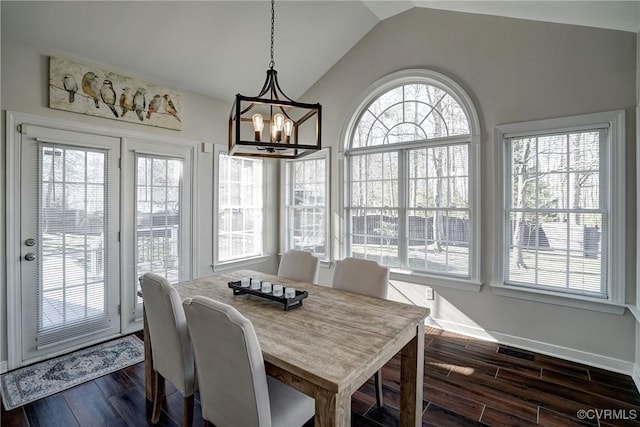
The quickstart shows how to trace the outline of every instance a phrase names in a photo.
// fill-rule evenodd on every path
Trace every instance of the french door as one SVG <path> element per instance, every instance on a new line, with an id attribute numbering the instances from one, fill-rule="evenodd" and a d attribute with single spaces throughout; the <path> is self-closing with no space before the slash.
<path id="1" fill-rule="evenodd" d="M 191 248 L 192 244 L 191 217 L 192 194 L 193 190 L 192 176 L 194 151 L 193 147 L 160 143 L 134 139 L 126 139 L 123 154 L 124 175 L 123 222 L 123 233 L 126 237 L 123 246 L 123 280 L 125 292 L 124 298 L 127 316 L 124 320 L 124 331 L 140 328 L 142 318 L 142 299 L 137 293 L 140 288 L 138 278 L 148 272 L 158 274 L 173 283 L 191 278 L 192 265 Z"/>
<path id="2" fill-rule="evenodd" d="M 119 296 L 119 175 L 120 139 L 116 138 L 35 126 L 24 126 L 20 138 L 19 195 L 21 331 L 22 362 L 40 359 L 68 349 L 116 335 L 120 332 Z"/>
<path id="3" fill-rule="evenodd" d="M 123 131 L 18 113 L 8 112 L 6 121 L 7 135 L 7 231 L 7 336 L 8 370 L 141 329 L 142 308 L 137 277 L 146 272 L 160 274 L 172 282 L 191 279 L 194 265 L 193 248 L 199 240 L 193 233 L 197 142 L 171 138 L 130 136 Z"/>

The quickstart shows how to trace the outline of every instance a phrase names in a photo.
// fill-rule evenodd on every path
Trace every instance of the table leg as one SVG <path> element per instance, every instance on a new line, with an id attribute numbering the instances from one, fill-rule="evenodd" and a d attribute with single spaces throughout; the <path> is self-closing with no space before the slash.
<path id="1" fill-rule="evenodd" d="M 319 390 L 315 396 L 315 427 L 342 427 L 351 425 L 351 396 L 346 393 L 334 393 L 324 390 Z"/>
<path id="2" fill-rule="evenodd" d="M 401 385 L 400 408 L 400 427 L 417 427 L 422 425 L 421 417 L 422 413 L 423 387 L 424 359 L 424 326 L 421 324 L 417 326 L 416 335 L 401 351 Z"/>
<path id="3" fill-rule="evenodd" d="M 153 413 L 153 399 L 155 395 L 155 390 L 157 386 L 156 379 L 154 371 L 150 335 L 147 320 L 146 313 L 143 305 L 143 326 L 144 346 L 145 360 L 144 358 L 145 368 L 145 384 L 146 410 L 147 418 L 151 420 Z"/>

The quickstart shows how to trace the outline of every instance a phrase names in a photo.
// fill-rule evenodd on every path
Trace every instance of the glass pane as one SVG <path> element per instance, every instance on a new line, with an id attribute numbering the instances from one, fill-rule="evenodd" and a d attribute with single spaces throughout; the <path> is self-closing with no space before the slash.
<path id="1" fill-rule="evenodd" d="M 538 138 L 538 144 L 537 148 L 538 152 L 538 173 L 559 172 L 566 172 L 568 162 L 567 147 L 567 139 L 565 135 L 552 135 L 550 136 L 542 136 Z"/>
<path id="2" fill-rule="evenodd" d="M 387 143 L 390 144 L 415 141 L 419 140 L 423 140 L 427 138 L 427 136 L 422 128 L 414 124 L 408 123 L 401 123 L 389 129 L 387 137 Z"/>
<path id="3" fill-rule="evenodd" d="M 606 273 L 602 259 L 607 249 L 603 249 L 602 232 L 605 225 L 601 202 L 599 159 L 600 131 L 585 131 L 510 140 L 512 176 L 510 180 L 513 209 L 518 210 L 510 213 L 512 247 L 507 279 L 512 282 L 577 293 L 598 296 L 606 296 Z"/>
<path id="4" fill-rule="evenodd" d="M 403 101 L 403 87 L 397 87 L 385 93 L 380 96 L 372 103 L 368 109 L 373 115 L 377 117 L 381 115 L 383 111 L 384 111 L 394 104 L 397 104 Z"/>
<path id="5" fill-rule="evenodd" d="M 409 207 L 419 207 L 423 208 L 427 207 L 427 181 L 424 179 L 416 179 L 414 180 L 410 180 L 409 185 Z"/>
<path id="6" fill-rule="evenodd" d="M 441 89 L 425 84 L 410 84 L 392 89 L 376 98 L 358 120 L 351 144 L 352 148 L 416 141 L 432 138 L 439 138 L 454 135 L 467 135 L 471 132 L 467 117 L 460 105 L 451 95 Z"/>
<path id="7" fill-rule="evenodd" d="M 432 109 L 432 106 L 424 102 L 418 101 L 406 101 L 404 104 L 404 113 L 405 115 L 404 120 L 419 126 L 425 119 Z"/>
<path id="8" fill-rule="evenodd" d="M 408 210 L 408 264 L 410 268 L 438 273 L 465 276 L 469 275 L 469 211 L 442 211 Z"/>
<path id="9" fill-rule="evenodd" d="M 374 115 L 371 112 L 367 110 L 362 115 L 354 133 L 354 136 L 352 146 L 354 148 L 362 147 L 366 146 L 366 142 L 371 129 L 376 119 Z"/>
<path id="10" fill-rule="evenodd" d="M 387 129 L 390 129 L 400 123 L 404 122 L 403 111 L 404 113 L 402 101 L 398 103 L 390 106 L 379 114 L 377 118 L 382 125 Z"/>
<path id="11" fill-rule="evenodd" d="M 436 108 L 446 125 L 449 136 L 458 135 L 464 135 L 470 133 L 467 117 L 461 107 L 455 99 L 449 95 L 446 95 L 436 107 Z"/>
<path id="12" fill-rule="evenodd" d="M 241 159 L 221 154 L 219 159 L 220 167 L 219 186 L 221 190 L 219 194 L 218 227 L 218 260 L 222 261 L 260 255 L 262 251 L 262 197 L 263 191 L 262 160 L 256 159 Z"/>
<path id="13" fill-rule="evenodd" d="M 41 148 L 40 217 L 40 240 L 42 244 L 41 271 L 48 272 L 42 276 L 40 292 L 38 333 L 46 332 L 51 328 L 67 327 L 91 319 L 107 318 L 106 281 L 107 260 L 105 255 L 107 230 L 105 220 L 105 202 L 107 187 L 106 152 L 44 145 Z M 88 159 L 92 160 L 90 172 L 87 166 Z"/>
<path id="14" fill-rule="evenodd" d="M 136 250 L 136 260 L 135 279 L 149 271 L 164 277 L 172 283 L 180 280 L 180 269 L 182 261 L 180 253 L 181 215 L 181 194 L 182 160 L 178 159 L 156 158 L 145 156 L 138 156 L 136 160 L 137 166 L 136 184 L 138 189 L 135 204 L 135 217 L 134 246 Z"/>
<path id="15" fill-rule="evenodd" d="M 352 233 L 351 240 L 352 257 L 374 260 L 383 265 L 392 266 L 399 266 L 400 262 L 398 252 L 398 209 L 367 209 L 357 212 L 353 212 L 351 216 Z"/>

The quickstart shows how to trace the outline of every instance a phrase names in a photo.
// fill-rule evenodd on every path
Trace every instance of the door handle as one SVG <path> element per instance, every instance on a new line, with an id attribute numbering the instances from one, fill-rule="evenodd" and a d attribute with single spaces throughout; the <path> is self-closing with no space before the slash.
<path id="1" fill-rule="evenodd" d="M 36 255 L 33 253 L 27 253 L 24 257 L 26 261 L 32 261 L 36 259 Z"/>
<path id="2" fill-rule="evenodd" d="M 33 238 L 27 238 L 25 241 L 25 245 L 30 247 L 35 245 L 36 244 L 36 240 Z"/>

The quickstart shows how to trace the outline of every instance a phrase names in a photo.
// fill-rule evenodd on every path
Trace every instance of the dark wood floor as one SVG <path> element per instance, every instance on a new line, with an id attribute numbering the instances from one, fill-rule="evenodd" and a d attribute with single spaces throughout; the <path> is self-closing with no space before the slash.
<path id="1" fill-rule="evenodd" d="M 631 377 L 543 355 L 530 353 L 534 360 L 523 359 L 512 354 L 499 353 L 497 344 L 428 328 L 425 337 L 425 357 L 423 426 L 528 426 L 532 425 L 553 426 L 591 425 L 596 426 L 640 425 L 640 398 Z M 1 423 L 3 427 L 32 426 L 65 426 L 146 426 L 144 388 L 144 367 L 141 363 L 9 412 L 2 410 Z M 399 359 L 395 358 L 383 368 L 384 408 L 376 408 L 373 381 L 369 381 L 352 397 L 352 426 L 398 426 L 399 390 Z M 179 426 L 182 414 L 182 397 L 172 386 L 168 385 L 166 405 L 159 426 Z M 200 404 L 196 398 L 194 427 L 203 425 Z M 588 417 L 580 421 L 577 416 L 582 409 Z"/>

